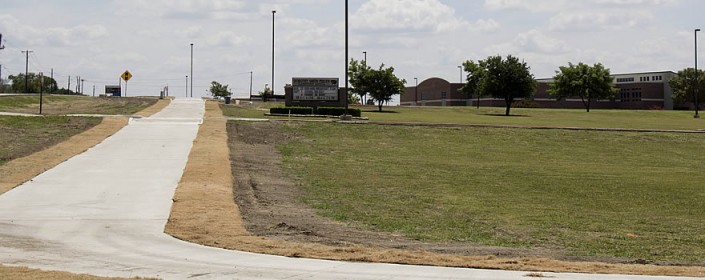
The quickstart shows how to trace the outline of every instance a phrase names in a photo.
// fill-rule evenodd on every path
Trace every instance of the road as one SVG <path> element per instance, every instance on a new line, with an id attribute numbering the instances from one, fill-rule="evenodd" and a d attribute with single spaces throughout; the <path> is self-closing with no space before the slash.
<path id="1" fill-rule="evenodd" d="M 177 240 L 163 233 L 169 214 L 174 191 L 181 176 L 204 113 L 203 101 L 195 99 L 176 99 L 163 111 L 149 118 L 132 120 L 128 126 L 92 149 L 67 161 L 0 197 L 0 264 L 83 273 L 101 276 L 130 277 L 155 277 L 165 279 L 528 279 L 525 272 L 467 269 L 340 262 L 279 257 L 231 251 L 200 246 Z M 542 273 L 552 279 L 675 279 L 672 277 L 647 277 L 610 275 L 556 274 Z"/>

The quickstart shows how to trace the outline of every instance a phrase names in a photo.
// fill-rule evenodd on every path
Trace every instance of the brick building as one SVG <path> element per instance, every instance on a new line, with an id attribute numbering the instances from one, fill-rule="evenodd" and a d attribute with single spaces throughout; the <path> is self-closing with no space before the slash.
<path id="1" fill-rule="evenodd" d="M 593 103 L 592 108 L 597 109 L 661 109 L 674 110 L 673 91 L 668 82 L 677 74 L 670 71 L 658 72 L 623 74 L 613 75 L 618 92 L 614 97 L 607 100 L 599 100 Z M 400 101 L 400 106 L 476 106 L 478 101 L 472 97 L 457 91 L 465 84 L 454 83 L 438 78 L 431 78 L 421 83 L 416 87 L 407 87 Z M 542 108 L 559 108 L 580 109 L 584 108 L 581 100 L 578 96 L 561 100 L 557 100 L 548 94 L 549 85 L 554 79 L 538 79 L 536 92 L 531 100 L 526 100 L 524 104 Z M 501 107 L 505 105 L 503 100 L 486 97 L 480 99 L 480 106 Z"/>

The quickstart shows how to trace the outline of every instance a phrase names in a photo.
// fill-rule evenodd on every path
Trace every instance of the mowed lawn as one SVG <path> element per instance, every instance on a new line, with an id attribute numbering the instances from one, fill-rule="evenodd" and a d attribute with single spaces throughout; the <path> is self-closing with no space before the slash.
<path id="1" fill-rule="evenodd" d="M 424 123 L 468 124 L 491 125 L 529 126 L 552 127 L 607 128 L 646 129 L 687 130 L 696 130 L 705 129 L 705 119 L 693 119 L 694 112 L 688 111 L 624 110 L 592 110 L 589 114 L 584 110 L 568 109 L 511 108 L 512 117 L 504 117 L 504 108 L 484 107 L 479 109 L 472 107 L 385 107 L 383 112 L 378 112 L 376 107 L 365 107 L 354 106 L 350 107 L 362 109 L 364 117 L 368 117 L 371 122 L 401 122 Z M 226 115 L 235 117 L 283 119 L 287 117 L 268 117 L 264 115 L 272 107 L 285 105 L 278 103 L 266 103 L 256 102 L 252 104 L 234 105 L 223 105 L 223 110 Z"/>
<path id="2" fill-rule="evenodd" d="M 304 199 L 324 215 L 377 230 L 400 233 L 412 238 L 433 242 L 460 241 L 484 245 L 548 249 L 572 256 L 622 257 L 655 261 L 704 262 L 705 255 L 705 134 L 611 132 L 482 128 L 399 127 L 370 125 L 346 125 L 327 123 L 307 123 L 282 126 L 303 136 L 298 140 L 280 147 L 288 170 L 300 178 L 307 194 Z M 592 112 L 576 111 L 543 116 L 545 110 L 531 109 L 525 117 L 501 117 L 465 113 L 435 114 L 437 122 L 465 122 L 469 119 L 491 119 L 520 125 L 525 119 L 540 119 L 566 125 L 584 121 L 587 126 L 633 127 L 627 120 L 631 118 L 654 125 L 640 128 L 694 129 L 704 122 L 692 120 L 687 112 L 621 111 Z M 441 108 L 411 112 L 372 114 L 371 118 L 395 121 L 424 121 L 425 115 Z M 611 114 L 623 119 L 619 121 L 593 121 Z"/>

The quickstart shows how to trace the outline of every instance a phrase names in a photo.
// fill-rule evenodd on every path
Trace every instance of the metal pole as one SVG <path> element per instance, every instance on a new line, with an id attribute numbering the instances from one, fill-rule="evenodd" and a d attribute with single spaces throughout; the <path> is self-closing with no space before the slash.
<path id="1" fill-rule="evenodd" d="M 184 76 L 186 77 L 186 93 L 185 97 L 189 98 L 188 97 L 188 91 L 189 93 L 188 86 L 189 83 L 188 78 L 189 76 L 188 75 Z"/>
<path id="2" fill-rule="evenodd" d="M 191 84 L 191 98 L 193 98 L 193 48 L 194 44 L 192 43 L 190 44 L 191 48 L 191 66 L 190 70 Z"/>
<path id="3" fill-rule="evenodd" d="M 694 43 L 695 41 L 695 77 L 694 82 L 695 82 L 694 86 L 695 102 L 695 113 L 694 118 L 700 118 L 699 113 L 699 101 L 698 94 L 699 80 L 698 65 L 698 61 L 697 32 L 701 31 L 699 30 L 701 29 L 695 29 L 694 32 L 695 38 Z"/>
<path id="4" fill-rule="evenodd" d="M 275 18 L 276 10 L 273 10 L 272 13 L 272 71 L 271 86 L 271 90 L 273 96 L 274 94 L 275 84 L 274 79 L 275 81 Z M 267 103 L 267 93 L 266 91 L 264 92 L 263 101 Z"/>
<path id="5" fill-rule="evenodd" d="M 250 75 L 251 80 L 250 78 L 250 83 L 249 98 L 251 102 L 252 96 L 253 80 L 253 73 L 251 70 Z"/>
<path id="6" fill-rule="evenodd" d="M 40 81 L 40 107 L 39 114 L 41 115 L 43 112 L 43 72 L 41 72 L 39 73 Z"/>
<path id="7" fill-rule="evenodd" d="M 415 81 L 415 106 L 418 106 L 418 78 L 415 77 L 414 79 Z"/>
<path id="8" fill-rule="evenodd" d="M 349 90 L 349 75 L 348 71 L 349 49 L 349 17 L 348 0 L 346 0 L 345 3 L 345 69 L 345 112 L 344 114 L 346 118 L 348 117 L 349 101 L 349 96 L 348 98 Z"/>
<path id="9" fill-rule="evenodd" d="M 367 51 L 363 51 L 364 57 L 365 64 L 367 61 Z"/>

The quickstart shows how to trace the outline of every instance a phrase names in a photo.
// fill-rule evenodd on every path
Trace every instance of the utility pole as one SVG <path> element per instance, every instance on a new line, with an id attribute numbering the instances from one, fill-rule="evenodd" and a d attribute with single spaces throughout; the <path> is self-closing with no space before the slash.
<path id="1" fill-rule="evenodd" d="M 250 88 L 249 93 L 250 97 L 249 98 L 251 102 L 252 98 L 252 93 L 253 77 L 253 73 L 251 70 L 250 75 L 251 76 L 250 83 Z"/>
<path id="2" fill-rule="evenodd" d="M 188 79 L 189 77 L 190 76 L 186 75 L 186 96 L 184 96 L 188 98 L 188 94 L 189 90 L 188 87 L 189 83 Z"/>
<path id="3" fill-rule="evenodd" d="M 68 82 L 67 89 L 69 92 L 70 95 L 71 85 L 71 76 L 68 76 Z"/>
<path id="4" fill-rule="evenodd" d="M 194 45 L 193 43 L 190 44 L 191 54 L 191 64 L 190 69 L 191 85 L 190 89 L 191 93 L 190 94 L 191 96 L 189 97 L 193 98 L 193 51 L 194 53 L 193 49 Z"/>
<path id="5" fill-rule="evenodd" d="M 41 115 L 43 112 L 43 72 L 41 72 L 39 73 L 40 81 L 40 107 L 39 114 Z"/>
<path id="6" fill-rule="evenodd" d="M 86 80 L 82 79 L 81 80 L 81 95 L 85 94 L 84 93 L 84 81 Z"/>
<path id="7" fill-rule="evenodd" d="M 25 93 L 27 93 L 29 92 L 28 85 L 28 64 L 29 54 L 33 52 L 34 51 L 26 50 L 27 51 L 23 51 L 21 52 L 26 54 L 26 63 L 25 80 Z"/>
<path id="8" fill-rule="evenodd" d="M 273 10 L 272 13 L 272 76 L 271 87 L 272 95 L 274 95 L 275 84 L 274 79 L 275 81 L 275 18 L 276 10 Z M 263 102 L 267 102 L 267 91 L 265 90 L 263 98 Z"/>
<path id="9" fill-rule="evenodd" d="M 93 86 L 93 92 L 92 96 L 95 97 L 95 83 Z"/>
<path id="10" fill-rule="evenodd" d="M 52 88 L 51 93 L 54 93 L 56 90 L 56 83 L 54 81 L 53 68 L 51 68 L 51 72 Z"/>

